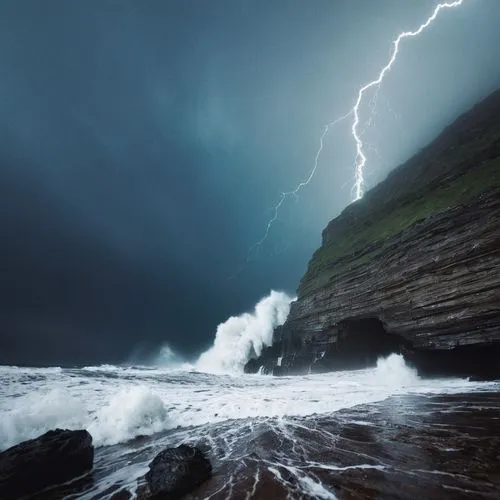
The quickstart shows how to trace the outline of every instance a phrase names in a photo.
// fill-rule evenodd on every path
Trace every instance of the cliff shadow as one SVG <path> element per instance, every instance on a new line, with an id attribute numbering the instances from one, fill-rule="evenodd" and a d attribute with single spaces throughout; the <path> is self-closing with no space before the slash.
<path id="1" fill-rule="evenodd" d="M 416 349 L 404 352 L 406 361 L 417 369 L 419 375 L 426 377 L 440 377 L 444 376 L 463 377 L 470 377 L 475 380 L 491 380 L 500 379 L 500 342 L 488 342 L 490 343 L 462 345 L 449 349 Z"/>
<path id="2" fill-rule="evenodd" d="M 325 350 L 319 353 L 314 353 L 310 369 L 311 373 L 317 373 L 336 370 L 346 370 L 361 369 L 375 366 L 379 357 L 385 357 L 393 353 L 404 353 L 411 349 L 411 344 L 401 336 L 387 332 L 382 321 L 374 316 L 370 318 L 352 319 L 343 320 L 333 327 L 330 333 L 331 341 L 325 345 Z"/>

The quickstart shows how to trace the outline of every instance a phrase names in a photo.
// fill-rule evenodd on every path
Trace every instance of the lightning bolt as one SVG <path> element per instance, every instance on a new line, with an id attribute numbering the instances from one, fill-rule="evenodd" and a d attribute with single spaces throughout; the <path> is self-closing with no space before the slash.
<path id="1" fill-rule="evenodd" d="M 314 176 L 318 167 L 320 157 L 324 147 L 324 140 L 330 129 L 349 117 L 353 112 L 352 108 L 348 113 L 327 124 L 324 128 L 319 140 L 320 145 L 316 153 L 313 166 L 307 178 L 299 183 L 292 191 L 282 192 L 279 200 L 272 208 L 273 215 L 268 222 L 264 233 L 261 239 L 251 246 L 246 257 L 248 262 L 254 253 L 258 252 L 266 240 L 269 234 L 271 228 L 278 218 L 280 209 L 287 198 L 298 195 L 298 194 L 304 187 L 308 185 Z"/>
<path id="2" fill-rule="evenodd" d="M 358 128 L 360 123 L 359 110 L 363 100 L 364 95 L 369 89 L 375 88 L 377 92 L 386 75 L 391 69 L 398 55 L 401 41 L 408 38 L 417 36 L 433 23 L 441 10 L 461 6 L 464 0 L 454 0 L 456 1 L 440 3 L 436 6 L 432 14 L 417 30 L 404 32 L 400 33 L 392 43 L 393 45 L 391 55 L 388 62 L 382 69 L 376 79 L 368 83 L 359 89 L 356 102 L 352 110 L 354 118 L 352 125 L 351 130 L 356 146 L 355 173 L 355 183 L 353 187 L 354 196 L 352 201 L 356 201 L 362 198 L 364 194 L 364 169 L 367 159 L 363 149 L 363 143 Z"/>
<path id="3" fill-rule="evenodd" d="M 353 119 L 351 127 L 351 132 L 356 146 L 355 167 L 355 182 L 352 188 L 352 201 L 357 201 L 363 197 L 365 189 L 364 171 L 367 161 L 362 140 L 363 132 L 359 130 L 360 124 L 360 108 L 366 93 L 371 89 L 375 90 L 369 105 L 370 113 L 365 128 L 371 125 L 376 106 L 379 89 L 386 75 L 391 69 L 397 58 L 401 41 L 407 38 L 416 37 L 432 24 L 442 10 L 461 6 L 464 0 L 456 0 L 448 2 L 438 3 L 429 18 L 414 31 L 401 32 L 393 42 L 389 60 L 382 68 L 376 78 L 358 89 L 357 98 L 353 107 L 345 114 L 325 126 L 319 140 L 319 147 L 316 153 L 313 166 L 307 178 L 298 184 L 295 189 L 287 192 L 282 192 L 278 201 L 272 208 L 272 217 L 268 220 L 265 230 L 261 239 L 252 245 L 247 254 L 246 263 L 250 262 L 253 254 L 257 255 L 268 236 L 273 225 L 279 217 L 279 211 L 287 198 L 297 195 L 313 178 L 317 170 L 320 157 L 324 147 L 324 139 L 333 126 L 343 121 L 352 115 Z"/>

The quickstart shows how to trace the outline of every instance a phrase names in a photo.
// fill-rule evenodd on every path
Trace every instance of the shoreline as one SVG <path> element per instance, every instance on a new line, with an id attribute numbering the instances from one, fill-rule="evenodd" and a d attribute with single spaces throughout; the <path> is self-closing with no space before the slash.
<path id="1" fill-rule="evenodd" d="M 427 394 L 391 396 L 380 402 L 358 405 L 340 410 L 328 415 L 320 414 L 302 417 L 256 418 L 229 421 L 205 426 L 205 438 L 190 442 L 206 451 L 214 466 L 214 476 L 185 498 L 192 500 L 201 499 L 245 498 L 249 492 L 254 492 L 252 498 L 323 498 L 354 499 L 391 498 L 406 499 L 425 498 L 431 500 L 471 498 L 494 499 L 500 496 L 500 392 L 478 392 L 452 394 Z M 87 499 L 97 495 L 101 498 L 128 498 L 133 488 L 126 481 L 113 484 L 109 480 L 123 464 L 133 459 L 147 462 L 166 443 L 177 445 L 176 439 L 189 442 L 189 428 L 137 439 L 128 443 L 97 448 L 93 480 L 82 481 L 72 489 L 66 484 L 64 494 L 77 494 Z M 102 482 L 107 483 L 106 493 L 97 487 Z M 44 500 L 50 497 L 40 495 L 33 498 Z M 233 436 L 228 447 L 227 435 Z M 118 464 L 113 457 L 122 456 Z"/>

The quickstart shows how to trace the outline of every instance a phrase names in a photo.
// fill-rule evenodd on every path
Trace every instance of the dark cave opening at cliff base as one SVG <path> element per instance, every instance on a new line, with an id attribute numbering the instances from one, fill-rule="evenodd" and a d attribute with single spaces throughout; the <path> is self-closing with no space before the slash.
<path id="1" fill-rule="evenodd" d="M 438 377 L 443 376 L 464 377 L 462 378 L 470 377 L 477 380 L 491 380 L 500 379 L 500 342 L 488 342 L 489 343 L 463 345 L 455 347 L 451 349 L 416 349 L 405 352 L 405 359 L 418 370 L 419 375 L 426 377 Z"/>
<path id="2" fill-rule="evenodd" d="M 322 358 L 317 360 L 311 367 L 311 371 L 316 373 L 335 370 L 346 370 L 368 368 L 376 365 L 378 358 L 387 356 L 393 353 L 401 353 L 409 365 L 417 369 L 420 376 L 429 377 L 470 377 L 478 379 L 500 379 L 500 342 L 463 345 L 448 349 L 417 349 L 406 339 L 400 335 L 387 332 L 382 321 L 377 318 L 363 318 L 340 321 L 336 327 L 338 337 L 336 342 L 331 344 Z"/>
<path id="3" fill-rule="evenodd" d="M 335 328 L 337 332 L 337 341 L 329 346 L 322 358 L 317 360 L 311 367 L 311 371 L 316 373 L 334 370 L 345 370 L 360 369 L 375 366 L 378 358 L 387 356 L 393 353 L 404 353 L 411 349 L 411 344 L 401 336 L 393 334 L 387 332 L 382 322 L 377 318 L 346 319 L 338 323 Z"/>

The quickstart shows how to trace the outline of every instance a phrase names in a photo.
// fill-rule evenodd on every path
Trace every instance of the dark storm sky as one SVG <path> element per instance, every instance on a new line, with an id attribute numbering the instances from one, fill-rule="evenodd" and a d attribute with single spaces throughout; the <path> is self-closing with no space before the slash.
<path id="1" fill-rule="evenodd" d="M 353 177 L 353 145 L 346 122 L 328 136 L 317 175 L 297 199 L 286 205 L 258 259 L 233 278 L 251 245 L 260 238 L 281 191 L 291 189 L 309 173 L 323 125 L 349 109 L 360 85 L 372 79 L 387 59 L 391 41 L 399 31 L 416 27 L 433 11 L 435 0 L 188 0 L 91 0 L 1 1 L 0 7 L 0 364 L 117 362 L 143 357 L 165 341 L 186 357 L 210 345 L 217 324 L 229 316 L 249 309 L 272 288 L 293 293 L 325 224 L 348 204 Z M 466 0 L 460 9 L 445 11 L 422 37 L 403 43 L 398 61 L 382 88 L 373 125 L 366 133 L 366 140 L 379 150 L 369 149 L 368 185 L 381 181 L 387 172 L 427 143 L 456 116 L 500 85 L 500 3 L 496 0 Z"/>

